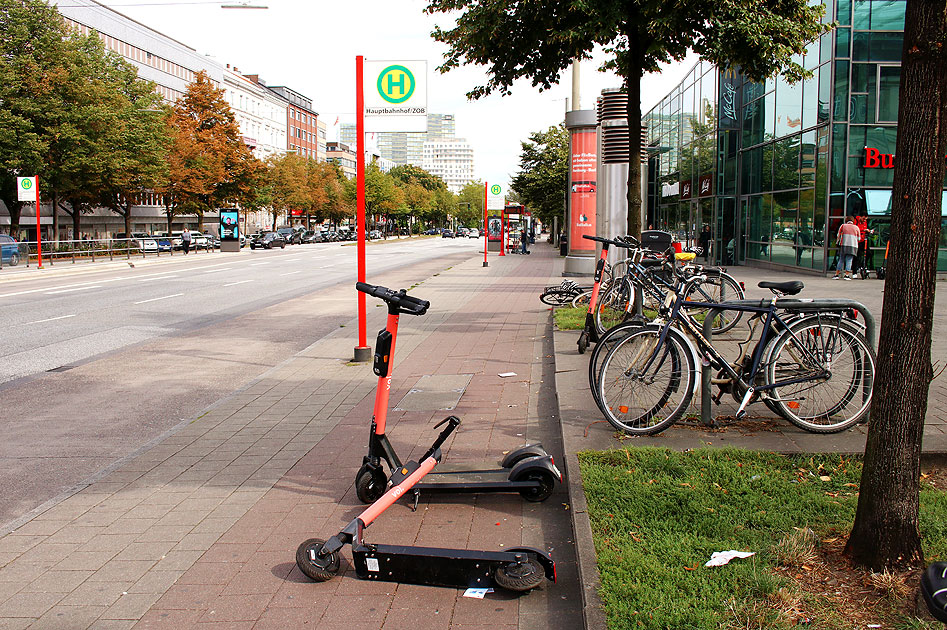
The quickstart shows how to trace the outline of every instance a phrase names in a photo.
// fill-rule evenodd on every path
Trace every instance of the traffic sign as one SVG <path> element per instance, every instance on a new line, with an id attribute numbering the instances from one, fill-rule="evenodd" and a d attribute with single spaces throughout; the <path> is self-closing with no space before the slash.
<path id="1" fill-rule="evenodd" d="M 17 200 L 20 201 L 35 202 L 38 197 L 37 189 L 38 185 L 37 177 L 17 177 Z"/>
<path id="2" fill-rule="evenodd" d="M 363 79 L 365 128 L 365 132 L 427 132 L 427 61 L 418 61 L 364 61 L 364 70 Z"/>
<path id="3" fill-rule="evenodd" d="M 491 184 L 488 190 L 487 199 L 487 210 L 503 210 L 505 206 L 505 197 L 502 186 L 498 184 Z"/>

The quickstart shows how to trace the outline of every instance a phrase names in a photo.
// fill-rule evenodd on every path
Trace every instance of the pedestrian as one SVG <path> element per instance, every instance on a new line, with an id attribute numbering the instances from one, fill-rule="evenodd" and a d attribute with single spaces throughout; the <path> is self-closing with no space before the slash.
<path id="1" fill-rule="evenodd" d="M 699 235 L 699 241 L 703 254 L 705 262 L 709 262 L 709 253 L 712 236 L 710 226 L 705 224 L 703 231 Z"/>
<path id="2" fill-rule="evenodd" d="M 520 237 L 522 249 L 522 254 L 528 254 L 528 247 L 529 237 L 526 228 L 523 228 Z"/>
<path id="3" fill-rule="evenodd" d="M 839 249 L 839 257 L 836 272 L 832 279 L 838 279 L 842 276 L 844 280 L 851 280 L 852 262 L 858 250 L 858 245 L 860 234 L 860 229 L 856 226 L 852 217 L 848 217 L 847 221 L 839 228 L 837 236 L 837 242 Z"/>
<path id="4" fill-rule="evenodd" d="M 185 226 L 181 236 L 182 240 L 182 248 L 185 255 L 189 253 L 191 242 L 191 235 L 187 227 Z"/>

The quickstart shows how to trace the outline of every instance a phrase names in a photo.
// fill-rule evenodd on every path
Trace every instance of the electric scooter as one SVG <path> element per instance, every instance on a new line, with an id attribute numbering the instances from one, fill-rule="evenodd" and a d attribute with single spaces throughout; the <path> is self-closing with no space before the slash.
<path id="1" fill-rule="evenodd" d="M 402 463 L 385 433 L 395 345 L 400 314 L 424 315 L 430 306 L 430 302 L 407 295 L 404 289 L 396 292 L 388 288 L 359 282 L 355 285 L 359 291 L 383 300 L 388 306 L 387 326 L 377 334 L 372 370 L 378 379 L 368 452 L 356 477 L 356 495 L 364 503 L 373 503 L 387 490 L 390 480 L 381 461 L 387 462 L 389 472 L 402 469 Z M 490 492 L 517 492 L 528 501 L 538 502 L 547 499 L 553 491 L 556 481 L 562 482 L 562 475 L 542 445 L 537 443 L 523 446 L 508 453 L 499 464 L 499 468 L 490 468 L 484 465 L 435 472 L 422 482 L 415 484 L 415 508 L 421 492 L 483 493 Z"/>
<path id="2" fill-rule="evenodd" d="M 541 550 L 525 547 L 498 552 L 392 545 L 370 544 L 363 540 L 363 530 L 435 467 L 442 457 L 440 446 L 460 423 L 458 418 L 452 416 L 437 424 L 436 428 L 448 423 L 419 462 L 411 461 L 398 468 L 392 475 L 392 487 L 337 534 L 326 541 L 315 538 L 304 541 L 297 549 L 296 562 L 302 572 L 315 581 L 327 581 L 340 571 L 339 550 L 350 543 L 357 577 L 362 579 L 461 588 L 486 588 L 495 585 L 514 591 L 527 591 L 541 584 L 544 578 L 556 582 L 555 565 L 550 556 Z"/>

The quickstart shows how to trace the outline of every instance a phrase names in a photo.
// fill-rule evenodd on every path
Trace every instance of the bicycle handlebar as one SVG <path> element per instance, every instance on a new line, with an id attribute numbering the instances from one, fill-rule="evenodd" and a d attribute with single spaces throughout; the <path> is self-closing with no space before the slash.
<path id="1" fill-rule="evenodd" d="M 396 310 L 400 314 L 424 315 L 430 306 L 430 302 L 408 295 L 405 289 L 396 292 L 386 287 L 378 285 L 372 285 L 358 281 L 355 288 L 359 291 L 380 299 L 388 303 L 391 308 Z"/>
<path id="2" fill-rule="evenodd" d="M 640 242 L 632 236 L 628 235 L 621 237 L 618 239 L 609 239 L 602 237 L 586 235 L 583 235 L 583 238 L 599 242 L 603 244 L 609 244 L 627 248 L 640 247 Z"/>

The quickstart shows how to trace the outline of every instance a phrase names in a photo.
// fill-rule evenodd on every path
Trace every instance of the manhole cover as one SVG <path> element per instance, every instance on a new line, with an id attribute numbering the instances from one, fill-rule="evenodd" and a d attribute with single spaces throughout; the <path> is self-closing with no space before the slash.
<path id="1" fill-rule="evenodd" d="M 426 375 L 421 377 L 414 386 L 401 400 L 396 406 L 394 410 L 403 411 L 419 411 L 454 410 L 472 378 L 472 374 L 462 374 L 460 375 Z"/>

